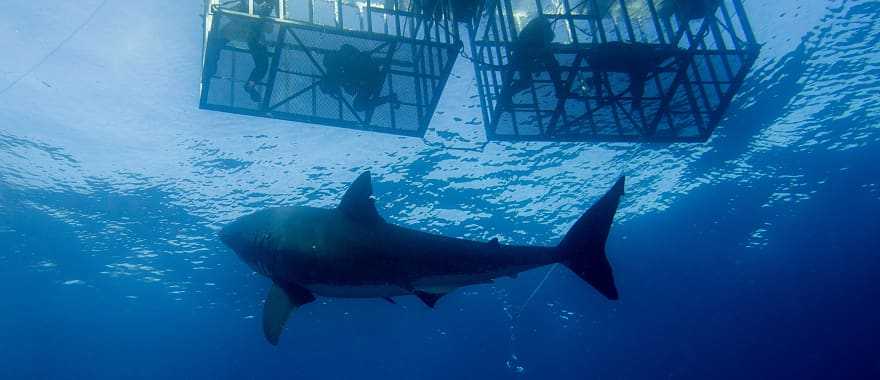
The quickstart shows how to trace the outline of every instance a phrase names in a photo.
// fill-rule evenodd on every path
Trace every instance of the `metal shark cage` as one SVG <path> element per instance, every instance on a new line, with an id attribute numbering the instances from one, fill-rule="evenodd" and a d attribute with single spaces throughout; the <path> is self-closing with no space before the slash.
<path id="1" fill-rule="evenodd" d="M 469 28 L 470 46 L 487 137 L 496 140 L 688 142 L 703 142 L 710 137 L 757 57 L 759 49 L 740 0 L 486 0 L 486 10 L 476 24 Z M 558 74 L 566 90 L 557 92 L 548 72 L 536 72 L 528 88 L 514 95 L 507 105 L 499 103 L 499 95 L 506 84 L 504 76 L 510 69 L 510 55 L 519 33 L 530 19 L 544 16 L 551 24 L 555 37 L 549 47 L 558 63 Z M 610 70 L 597 63 L 596 56 L 612 54 L 622 46 L 637 46 L 647 49 L 664 49 L 671 53 L 648 70 L 642 91 L 633 92 L 634 80 L 626 73 Z"/>
<path id="2" fill-rule="evenodd" d="M 417 3 L 407 0 L 235 0 L 231 1 L 207 0 L 205 22 L 200 108 L 240 114 L 421 137 L 426 130 L 461 46 L 451 21 L 442 18 L 434 19 L 422 16 Z M 373 108 L 358 109 L 349 88 L 333 96 L 321 90 L 321 80 L 328 73 L 323 57 L 346 46 L 367 54 L 379 69 L 381 88 L 376 95 L 390 100 Z M 250 89 L 246 88 L 258 59 L 264 59 L 265 73 Z M 260 27 L 261 41 L 247 36 L 248 28 Z M 259 13 L 266 2 L 270 12 Z M 257 58 L 255 52 L 261 52 L 265 58 Z"/>

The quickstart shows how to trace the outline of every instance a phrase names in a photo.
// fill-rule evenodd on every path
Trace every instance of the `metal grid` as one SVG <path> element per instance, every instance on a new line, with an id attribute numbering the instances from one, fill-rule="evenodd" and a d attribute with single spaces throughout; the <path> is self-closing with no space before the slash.
<path id="1" fill-rule="evenodd" d="M 468 30 L 487 137 L 496 140 L 597 141 L 702 142 L 710 137 L 757 57 L 759 49 L 740 0 L 719 0 L 704 17 L 696 17 L 682 10 L 681 5 L 705 0 L 488 0 L 480 22 Z M 499 106 L 499 98 L 509 66 L 510 53 L 519 32 L 529 20 L 540 15 L 551 21 L 555 38 L 550 46 L 559 66 L 559 74 L 566 91 L 558 94 L 547 72 L 535 73 L 529 87 L 513 96 L 509 106 Z M 646 78 L 639 106 L 635 106 L 632 79 L 625 73 L 606 71 L 589 63 L 592 53 L 620 42 L 667 49 L 676 53 L 657 65 Z"/>
<path id="2" fill-rule="evenodd" d="M 209 49 L 218 49 L 216 36 L 230 23 L 265 23 L 265 46 L 269 62 L 267 74 L 254 86 L 262 98 L 260 102 L 253 101 L 244 88 L 255 61 L 247 43 L 223 37 L 214 75 L 203 74 L 200 108 L 241 114 L 421 137 L 427 128 L 461 46 L 451 21 L 427 19 L 419 16 L 415 5 L 408 0 L 351 1 L 333 0 L 281 0 L 276 3 L 271 15 L 260 17 L 254 13 L 254 0 L 233 2 L 230 8 L 216 0 L 209 0 L 207 10 L 203 68 L 210 64 Z M 327 71 L 321 57 L 348 45 L 370 56 L 382 76 L 379 97 L 393 95 L 397 98 L 370 109 L 358 109 L 351 93 L 335 97 L 321 91 L 319 83 Z"/>

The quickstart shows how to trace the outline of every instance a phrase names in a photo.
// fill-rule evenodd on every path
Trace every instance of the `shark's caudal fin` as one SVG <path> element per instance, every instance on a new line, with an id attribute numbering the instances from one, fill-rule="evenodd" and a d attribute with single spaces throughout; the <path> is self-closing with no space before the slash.
<path id="1" fill-rule="evenodd" d="M 585 213 L 574 224 L 558 246 L 562 254 L 561 262 L 570 269 L 582 279 L 591 285 L 608 299 L 615 300 L 619 298 L 617 289 L 615 285 L 611 267 L 605 253 L 605 245 L 620 198 L 624 191 L 625 177 L 621 177 L 608 192 Z"/>

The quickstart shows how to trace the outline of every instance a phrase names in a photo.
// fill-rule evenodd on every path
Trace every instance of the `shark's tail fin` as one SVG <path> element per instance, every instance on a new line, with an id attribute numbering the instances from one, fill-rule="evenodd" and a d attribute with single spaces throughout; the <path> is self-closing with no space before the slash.
<path id="1" fill-rule="evenodd" d="M 624 188 L 625 177 L 621 177 L 607 193 L 585 213 L 579 218 L 558 246 L 562 255 L 562 263 L 606 297 L 612 300 L 618 300 L 618 292 L 614 282 L 612 270 L 605 253 L 605 243 Z"/>

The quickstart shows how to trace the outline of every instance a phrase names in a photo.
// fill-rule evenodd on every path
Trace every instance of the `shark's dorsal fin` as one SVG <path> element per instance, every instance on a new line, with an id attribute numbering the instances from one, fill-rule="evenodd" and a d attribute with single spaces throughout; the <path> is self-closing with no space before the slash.
<path id="1" fill-rule="evenodd" d="M 358 222 L 371 224 L 385 222 L 378 213 L 375 207 L 375 203 L 372 197 L 371 175 L 369 171 L 361 174 L 350 186 L 344 195 L 338 207 L 346 216 Z"/>
<path id="2" fill-rule="evenodd" d="M 300 306 L 315 300 L 314 295 L 306 289 L 296 285 L 288 285 L 283 288 L 274 282 L 270 289 L 264 304 L 263 315 L 263 329 L 266 339 L 273 345 L 277 345 L 285 324 L 290 314 Z"/>

